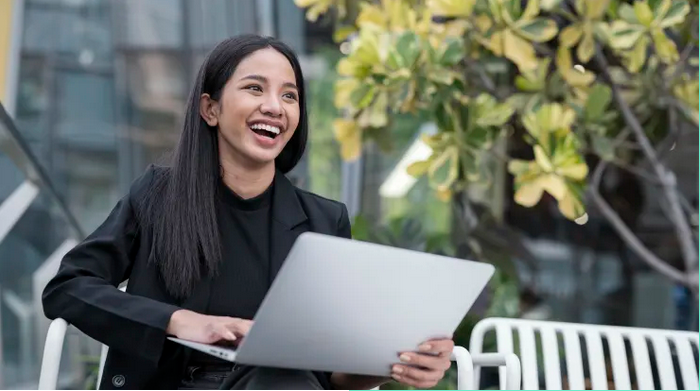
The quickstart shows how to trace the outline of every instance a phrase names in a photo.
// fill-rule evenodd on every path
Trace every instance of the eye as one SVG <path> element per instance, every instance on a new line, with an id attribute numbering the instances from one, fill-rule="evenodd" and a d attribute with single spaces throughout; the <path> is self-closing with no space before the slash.
<path id="1" fill-rule="evenodd" d="M 284 98 L 294 100 L 294 101 L 298 100 L 296 93 L 290 92 L 288 92 L 283 95 Z"/>
<path id="2" fill-rule="evenodd" d="M 262 87 L 256 84 L 254 84 L 244 87 L 244 89 L 250 90 L 258 92 L 262 92 Z"/>

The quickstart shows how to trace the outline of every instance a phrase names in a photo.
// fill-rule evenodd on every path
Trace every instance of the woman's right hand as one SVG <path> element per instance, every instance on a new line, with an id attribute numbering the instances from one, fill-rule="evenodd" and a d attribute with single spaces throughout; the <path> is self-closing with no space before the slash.
<path id="1" fill-rule="evenodd" d="M 211 344 L 219 342 L 233 342 L 245 337 L 253 323 L 251 320 L 230 317 L 214 316 L 200 314 L 189 310 L 178 310 L 173 313 L 166 330 L 167 334 L 172 335 L 178 338 L 195 342 Z"/>

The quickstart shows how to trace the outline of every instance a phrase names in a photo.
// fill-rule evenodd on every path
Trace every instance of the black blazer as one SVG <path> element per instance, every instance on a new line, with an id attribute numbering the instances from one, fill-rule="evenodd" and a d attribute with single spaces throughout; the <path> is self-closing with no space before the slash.
<path id="1" fill-rule="evenodd" d="M 44 312 L 49 319 L 62 318 L 89 336 L 110 347 L 101 382 L 102 389 L 176 388 L 187 354 L 184 348 L 167 340 L 165 331 L 173 312 L 182 308 L 203 313 L 209 301 L 210 279 L 202 279 L 188 298 L 178 301 L 168 294 L 156 268 L 150 260 L 153 255 L 152 234 L 141 227 L 136 216 L 141 201 L 152 184 L 154 175 L 167 174 L 167 169 L 152 166 L 133 183 L 128 194 L 118 202 L 104 223 L 65 256 L 57 274 L 48 284 L 43 293 Z M 345 205 L 296 188 L 284 175 L 277 172 L 272 202 L 271 251 L 272 273 L 276 275 L 296 238 L 302 233 L 308 231 L 350 238 L 350 223 Z M 118 290 L 116 286 L 128 279 L 127 294 Z"/>

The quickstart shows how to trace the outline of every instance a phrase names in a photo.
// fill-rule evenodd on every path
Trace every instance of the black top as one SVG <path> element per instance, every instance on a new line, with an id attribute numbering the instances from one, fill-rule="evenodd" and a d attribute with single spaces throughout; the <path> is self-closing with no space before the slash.
<path id="1" fill-rule="evenodd" d="M 271 202 L 274 183 L 260 195 L 249 199 L 243 199 L 221 181 L 218 190 L 217 199 L 219 231 L 222 239 L 223 255 L 218 275 L 212 280 L 210 297 L 226 297 L 231 299 L 223 301 L 210 301 L 205 312 L 210 315 L 235 317 L 245 319 L 253 319 L 271 284 L 270 245 Z M 222 361 L 208 354 L 193 352 L 189 364 L 194 366 L 207 363 L 221 364 Z"/>
<path id="2" fill-rule="evenodd" d="M 218 275 L 212 280 L 211 297 L 227 297 L 231 300 L 209 303 L 206 314 L 253 319 L 271 284 L 270 261 L 270 226 L 272 193 L 274 185 L 258 196 L 250 199 L 242 199 L 222 182 L 219 188 L 218 200 L 219 214 L 219 230 L 223 243 L 222 260 Z"/>
<path id="3" fill-rule="evenodd" d="M 164 284 L 154 258 L 153 234 L 150 228 L 142 226 L 138 216 L 148 212 L 141 209 L 145 197 L 160 178 L 168 178 L 169 168 L 152 166 L 134 182 L 129 191 L 117 204 L 100 227 L 64 256 L 57 274 L 47 285 L 42 295 L 44 312 L 49 319 L 62 318 L 92 338 L 110 347 L 99 387 L 105 389 L 177 389 L 191 350 L 167 340 L 166 328 L 173 313 L 181 308 L 201 313 L 235 313 L 252 315 L 260 300 L 260 292 L 253 293 L 247 290 L 241 296 L 242 286 L 264 289 L 277 274 L 297 237 L 306 231 L 349 238 L 351 233 L 347 210 L 344 205 L 297 188 L 280 172 L 275 174 L 274 187 L 267 196 L 269 229 L 266 238 L 249 241 L 257 246 L 248 249 L 250 258 L 265 258 L 257 271 L 259 282 L 254 284 L 242 280 L 243 273 L 229 273 L 239 281 L 226 287 L 228 272 L 222 269 L 218 278 L 203 277 L 188 297 L 180 300 L 169 294 Z M 241 247 L 225 238 L 225 269 L 231 263 L 228 254 L 237 254 Z M 221 201 L 227 205 L 222 216 L 232 211 L 227 202 L 236 199 L 233 193 L 219 192 Z M 227 222 L 232 223 L 236 219 L 222 218 L 221 228 L 228 234 Z M 256 233 L 257 229 L 244 223 L 240 232 Z M 325 388 L 331 387 L 326 374 L 318 374 Z M 127 293 L 119 291 L 116 287 L 128 279 Z M 221 289 L 229 293 L 221 295 L 213 294 Z M 236 213 L 240 217 L 248 214 Z"/>

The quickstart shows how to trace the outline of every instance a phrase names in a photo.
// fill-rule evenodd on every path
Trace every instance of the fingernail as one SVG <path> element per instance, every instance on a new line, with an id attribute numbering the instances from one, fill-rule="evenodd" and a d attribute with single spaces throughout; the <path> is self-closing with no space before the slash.
<path id="1" fill-rule="evenodd" d="M 411 361 L 411 357 L 409 355 L 405 354 L 401 354 L 399 358 L 400 358 L 400 360 L 405 362 L 409 362 Z"/>
<path id="2" fill-rule="evenodd" d="M 393 374 L 392 377 L 394 380 L 399 381 L 400 381 L 401 377 L 399 375 Z"/>
<path id="3" fill-rule="evenodd" d="M 228 333 L 228 338 L 233 341 L 234 341 L 238 338 L 231 332 Z"/>
<path id="4" fill-rule="evenodd" d="M 394 366 L 392 370 L 393 370 L 394 374 L 400 374 L 404 372 L 404 369 L 399 366 Z"/>
<path id="5" fill-rule="evenodd" d="M 423 344 L 419 346 L 419 350 L 422 351 L 428 351 L 432 350 L 432 345 L 428 344 Z"/>

